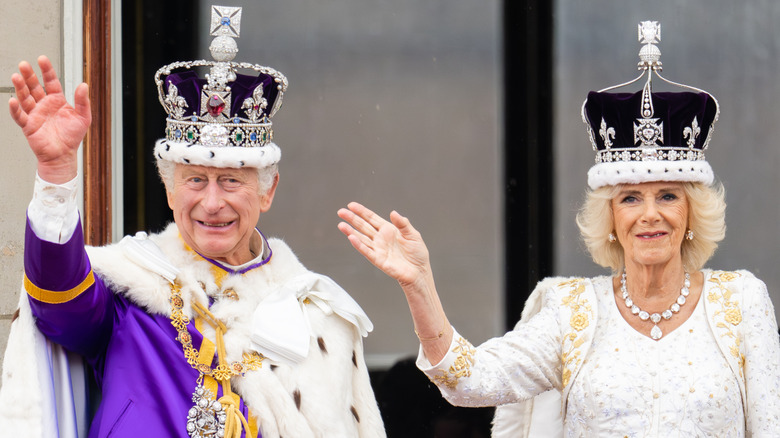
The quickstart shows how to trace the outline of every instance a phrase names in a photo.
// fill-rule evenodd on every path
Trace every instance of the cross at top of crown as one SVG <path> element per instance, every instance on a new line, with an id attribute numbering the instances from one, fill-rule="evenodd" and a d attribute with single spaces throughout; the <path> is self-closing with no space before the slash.
<path id="1" fill-rule="evenodd" d="M 212 8 L 210 28 L 210 35 L 215 36 L 226 36 L 238 38 L 240 34 L 240 28 L 242 9 L 241 7 L 227 7 L 214 5 Z"/>
<path id="2" fill-rule="evenodd" d="M 638 26 L 638 39 L 640 43 L 644 44 L 639 53 L 640 61 L 639 68 L 643 70 L 649 69 L 654 70 L 662 70 L 660 59 L 661 53 L 656 44 L 660 42 L 661 34 L 660 23 L 656 21 L 641 21 Z"/>
<path id="3" fill-rule="evenodd" d="M 661 34 L 660 23 L 656 21 L 641 21 L 638 26 L 638 38 L 640 43 L 645 44 L 655 44 L 659 42 L 661 38 Z"/>
<path id="4" fill-rule="evenodd" d="M 241 14 L 242 8 L 236 7 L 212 6 L 212 10 L 210 26 L 210 34 L 215 37 L 208 48 L 212 56 L 218 63 L 212 66 L 210 74 L 207 76 L 210 88 L 214 90 L 225 90 L 227 86 L 228 82 L 235 80 L 235 72 L 231 66 L 225 63 L 233 60 L 238 52 L 238 48 L 234 38 L 239 37 L 240 31 Z"/>

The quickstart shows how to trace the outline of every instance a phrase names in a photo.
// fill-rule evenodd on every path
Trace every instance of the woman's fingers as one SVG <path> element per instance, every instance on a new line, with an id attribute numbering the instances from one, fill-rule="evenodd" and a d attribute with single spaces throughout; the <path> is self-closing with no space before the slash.
<path id="1" fill-rule="evenodd" d="M 357 231 L 348 224 L 344 222 L 338 224 L 339 230 L 345 235 L 352 246 L 371 263 L 376 265 L 376 251 L 374 250 L 373 241 L 361 233 Z"/>
<path id="2" fill-rule="evenodd" d="M 356 230 L 366 236 L 373 239 L 380 227 L 388 222 L 386 221 L 369 209 L 356 202 L 349 202 L 347 209 L 343 209 L 339 212 L 339 216 L 350 224 Z"/>
<path id="3" fill-rule="evenodd" d="M 375 230 L 377 230 L 387 223 L 387 221 L 373 211 L 367 208 L 361 204 L 356 202 L 351 202 L 348 204 L 348 208 L 362 219 L 368 224 Z"/>
<path id="4" fill-rule="evenodd" d="M 352 211 L 348 209 L 342 208 L 337 213 L 340 218 L 346 222 L 339 223 L 339 228 L 343 233 L 348 235 L 352 233 L 360 233 L 364 235 L 372 235 L 376 232 L 370 225 Z M 342 228 L 342 224 L 346 227 L 347 228 Z"/>
<path id="5" fill-rule="evenodd" d="M 351 243 L 358 251 L 375 264 L 381 258 L 386 256 L 397 234 L 393 229 L 389 229 L 392 225 L 359 203 L 351 202 L 347 208 L 343 208 L 338 211 L 338 216 L 345 221 L 338 224 L 339 230 L 348 237 Z"/>
<path id="6" fill-rule="evenodd" d="M 339 210 L 339 216 L 346 221 L 345 222 L 341 222 L 337 225 L 339 230 L 348 238 L 353 236 L 357 238 L 361 236 L 365 237 L 365 235 L 355 229 L 351 222 L 351 220 L 346 218 L 342 216 L 343 214 L 342 210 Z"/>
<path id="7" fill-rule="evenodd" d="M 415 240 L 419 233 L 417 231 L 412 225 L 408 218 L 404 217 L 396 211 L 392 211 L 390 215 L 390 219 L 393 224 L 400 232 L 403 237 L 408 239 L 413 237 Z"/>
<path id="8" fill-rule="evenodd" d="M 347 209 L 340 209 L 338 215 L 358 232 L 367 237 L 372 241 L 376 239 L 377 235 L 382 229 L 389 228 L 397 230 L 401 238 L 415 241 L 420 240 L 419 234 L 408 219 L 400 214 L 396 211 L 391 211 L 389 222 L 371 210 L 356 202 L 350 202 Z"/>

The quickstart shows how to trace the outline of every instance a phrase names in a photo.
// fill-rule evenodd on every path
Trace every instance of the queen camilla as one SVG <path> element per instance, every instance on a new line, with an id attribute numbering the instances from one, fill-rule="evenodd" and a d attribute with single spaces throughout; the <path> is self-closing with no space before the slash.
<path id="1" fill-rule="evenodd" d="M 451 403 L 463 406 L 498 406 L 493 436 L 770 437 L 780 434 L 780 347 L 774 310 L 764 283 L 746 270 L 717 270 L 704 267 L 725 235 L 725 195 L 705 157 L 719 113 L 719 103 L 710 93 L 666 80 L 660 74 L 660 26 L 654 21 L 639 24 L 641 76 L 628 83 L 589 94 L 581 110 L 597 160 L 588 173 L 586 199 L 576 219 L 583 239 L 595 263 L 610 269 L 612 274 L 590 278 L 553 278 L 542 281 L 528 300 L 522 319 L 511 332 L 475 347 L 449 324 L 435 287 L 426 246 L 408 219 L 393 211 L 387 221 L 357 202 L 339 211 L 340 229 L 359 252 L 400 284 L 407 299 L 421 346 L 417 364 Z M 684 91 L 653 92 L 653 75 Z M 643 89 L 634 93 L 617 93 L 613 89 L 629 85 L 644 78 Z M 549 394 L 560 398 L 560 404 L 549 402 Z"/>

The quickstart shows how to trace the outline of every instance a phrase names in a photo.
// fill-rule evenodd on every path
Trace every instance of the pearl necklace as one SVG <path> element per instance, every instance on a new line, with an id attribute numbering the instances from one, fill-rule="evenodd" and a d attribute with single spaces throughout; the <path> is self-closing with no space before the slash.
<path id="1" fill-rule="evenodd" d="M 657 324 L 663 319 L 668 320 L 676 313 L 678 313 L 682 305 L 684 305 L 689 294 L 690 280 L 689 272 L 685 272 L 685 279 L 679 295 L 674 303 L 666 310 L 661 313 L 656 313 L 650 314 L 637 306 L 629 296 L 626 285 L 626 273 L 624 269 L 621 279 L 621 292 L 627 308 L 630 308 L 632 314 L 637 315 L 643 321 L 649 320 L 655 324 L 651 331 L 651 338 L 658 341 L 663 335 L 663 333 Z"/>

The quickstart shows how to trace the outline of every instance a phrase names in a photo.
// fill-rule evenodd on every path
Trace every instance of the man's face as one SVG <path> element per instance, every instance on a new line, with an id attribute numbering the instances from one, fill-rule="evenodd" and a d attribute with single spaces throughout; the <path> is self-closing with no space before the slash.
<path id="1" fill-rule="evenodd" d="M 182 237 L 189 246 L 203 256 L 235 265 L 240 265 L 254 258 L 250 251 L 250 241 L 260 215 L 270 208 L 278 179 L 266 194 L 259 194 L 257 170 L 253 168 L 222 168 L 175 164 L 173 187 L 167 190 L 168 203 L 173 212 L 173 216 Z"/>

